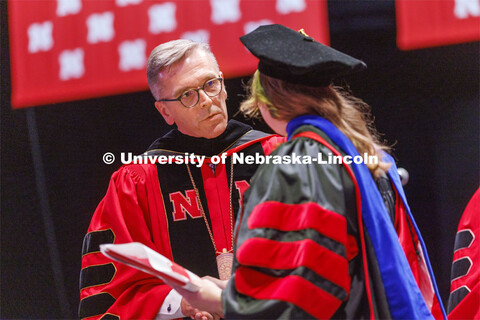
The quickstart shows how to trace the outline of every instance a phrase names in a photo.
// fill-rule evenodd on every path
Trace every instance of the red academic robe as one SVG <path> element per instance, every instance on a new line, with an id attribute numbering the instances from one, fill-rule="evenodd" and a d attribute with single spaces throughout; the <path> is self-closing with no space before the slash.
<path id="1" fill-rule="evenodd" d="M 208 275 L 218 277 L 215 251 L 201 212 L 201 208 L 185 164 L 127 164 L 113 174 L 106 194 L 94 213 L 83 244 L 82 267 L 80 278 L 80 296 L 79 317 L 87 319 L 154 319 L 171 288 L 157 278 L 109 259 L 99 252 L 99 244 L 140 242 L 201 276 Z M 188 164 L 217 247 L 232 250 L 231 242 L 231 216 L 237 212 L 242 195 L 249 185 L 250 179 L 256 168 L 255 164 L 235 164 L 232 169 L 230 155 L 234 151 L 252 155 L 258 153 L 264 155 L 269 153 L 284 139 L 277 136 L 267 135 L 235 121 L 230 121 L 225 132 L 215 139 L 203 139 L 186 136 L 175 130 L 154 142 L 148 151 L 148 155 L 183 155 L 192 153 L 209 157 L 225 153 L 227 157 L 225 163 L 220 163 L 213 167 L 206 162 L 199 168 L 194 164 Z"/>
<path id="2" fill-rule="evenodd" d="M 477 190 L 469 202 L 461 218 L 455 240 L 454 251 L 451 275 L 451 286 L 448 304 L 448 319 L 480 319 L 480 243 L 480 189 Z"/>

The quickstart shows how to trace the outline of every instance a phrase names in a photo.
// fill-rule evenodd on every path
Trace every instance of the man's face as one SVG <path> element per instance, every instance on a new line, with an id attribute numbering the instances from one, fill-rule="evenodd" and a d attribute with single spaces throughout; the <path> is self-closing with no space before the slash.
<path id="1" fill-rule="evenodd" d="M 155 106 L 169 125 L 176 123 L 178 130 L 184 134 L 195 137 L 201 137 L 210 139 L 218 136 L 223 133 L 227 124 L 228 118 L 226 102 L 227 95 L 224 84 L 222 90 L 219 95 L 212 97 L 207 96 L 203 90 L 199 90 L 199 101 L 193 108 L 185 108 L 180 101 L 171 101 L 155 102 Z M 219 77 L 223 77 L 222 73 L 218 71 L 215 65 L 207 53 L 202 50 L 197 49 L 181 60 L 172 65 L 169 70 L 165 70 L 160 73 L 158 78 L 162 91 L 162 95 L 159 99 L 175 99 L 188 90 L 197 88 L 203 86 L 206 81 Z"/>

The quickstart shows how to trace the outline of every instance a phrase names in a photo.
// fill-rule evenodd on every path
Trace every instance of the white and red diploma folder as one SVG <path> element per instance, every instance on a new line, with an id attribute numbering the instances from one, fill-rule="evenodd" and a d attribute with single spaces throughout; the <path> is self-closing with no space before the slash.
<path id="1" fill-rule="evenodd" d="M 196 292 L 199 288 L 190 281 L 200 279 L 197 275 L 182 267 L 159 253 L 140 243 L 136 242 L 121 244 L 100 244 L 100 250 L 103 254 L 111 259 L 125 264 L 162 279 L 168 285 L 175 289 L 180 287 L 189 291 Z"/>

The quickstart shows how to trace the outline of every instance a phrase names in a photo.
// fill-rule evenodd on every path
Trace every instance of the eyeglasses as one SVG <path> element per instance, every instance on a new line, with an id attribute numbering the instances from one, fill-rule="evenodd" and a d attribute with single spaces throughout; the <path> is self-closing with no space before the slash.
<path id="1" fill-rule="evenodd" d="M 220 78 L 216 78 L 208 80 L 200 87 L 195 89 L 191 89 L 181 94 L 178 98 L 174 99 L 161 99 L 157 101 L 180 101 L 184 107 L 188 108 L 192 108 L 198 103 L 199 99 L 199 90 L 203 90 L 207 96 L 212 97 L 219 95 L 222 90 L 222 86 L 223 78 L 219 77 Z"/>

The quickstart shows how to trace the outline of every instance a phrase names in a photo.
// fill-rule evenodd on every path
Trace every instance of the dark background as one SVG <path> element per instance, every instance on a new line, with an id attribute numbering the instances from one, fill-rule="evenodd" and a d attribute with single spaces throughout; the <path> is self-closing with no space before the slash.
<path id="1" fill-rule="evenodd" d="M 169 130 L 153 106 L 153 99 L 148 91 L 117 96 L 49 105 L 13 111 L 10 105 L 10 78 L 6 0 L 0 0 L 1 36 L 1 288 L 0 317 L 4 319 L 25 318 L 38 319 L 75 318 L 79 297 L 78 284 L 82 240 L 93 212 L 106 191 L 110 175 L 119 167 L 119 160 L 113 165 L 106 165 L 101 161 L 104 152 L 125 152 L 142 153 L 155 138 Z M 450 269 L 455 232 L 462 212 L 480 182 L 479 82 L 479 42 L 403 52 L 396 48 L 394 1 L 328 1 L 331 46 L 367 62 L 367 71 L 348 80 L 352 91 L 371 105 L 378 129 L 389 143 L 394 145 L 393 152 L 399 166 L 409 170 L 410 180 L 405 189 L 416 220 L 425 240 L 443 300 L 448 300 Z M 226 80 L 229 97 L 229 112 L 233 117 L 240 101 L 242 79 Z M 257 128 L 265 129 L 264 125 L 256 124 Z"/>

